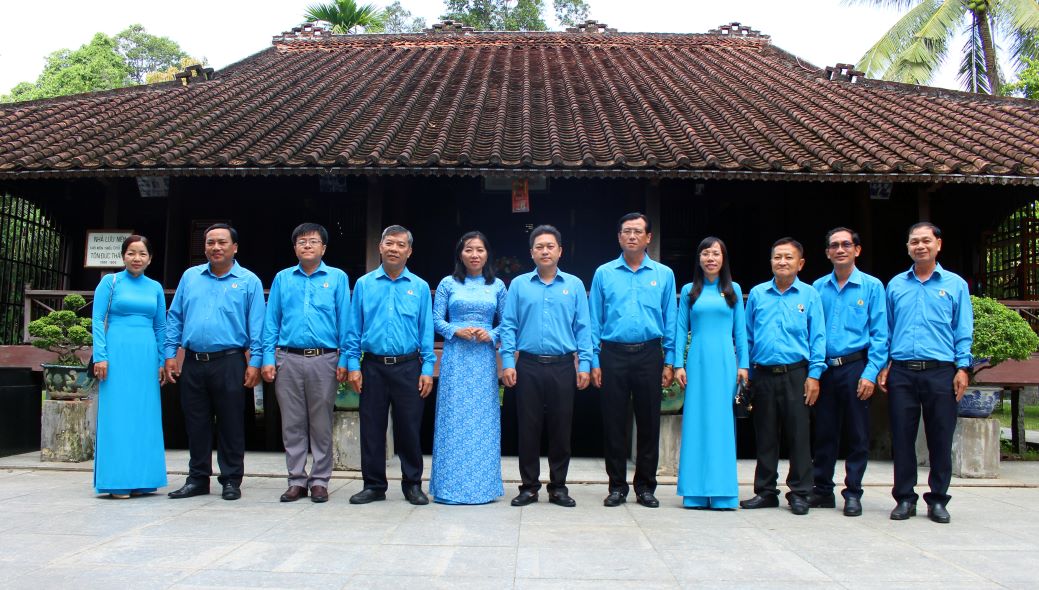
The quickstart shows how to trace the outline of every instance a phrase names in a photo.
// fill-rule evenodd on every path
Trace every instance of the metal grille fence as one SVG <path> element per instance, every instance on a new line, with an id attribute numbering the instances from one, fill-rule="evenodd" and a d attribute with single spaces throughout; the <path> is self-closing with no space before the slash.
<path id="1" fill-rule="evenodd" d="M 23 339 L 23 295 L 26 284 L 31 284 L 34 289 L 63 289 L 67 287 L 68 275 L 68 250 L 65 237 L 58 225 L 42 206 L 21 198 L 6 194 L 0 196 L 0 344 L 20 344 Z"/>

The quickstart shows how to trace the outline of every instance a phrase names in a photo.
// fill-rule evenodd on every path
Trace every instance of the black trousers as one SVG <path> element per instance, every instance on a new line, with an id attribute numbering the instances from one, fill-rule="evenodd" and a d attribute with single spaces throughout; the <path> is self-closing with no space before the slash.
<path id="1" fill-rule="evenodd" d="M 566 492 L 566 480 L 571 454 L 571 432 L 576 380 L 576 370 L 572 360 L 551 364 L 542 364 L 521 355 L 516 365 L 517 381 L 515 388 L 518 424 L 518 461 L 522 484 L 518 488 L 522 491 L 536 491 L 540 489 L 540 443 L 543 425 L 548 428 L 548 459 L 550 474 L 549 493 Z"/>
<path id="2" fill-rule="evenodd" d="M 788 497 L 795 495 L 807 498 L 812 489 L 812 464 L 810 444 L 810 409 L 804 402 L 804 385 L 807 375 L 807 367 L 801 367 L 782 374 L 755 371 L 753 381 L 754 394 L 752 416 L 755 429 L 757 459 L 754 484 L 755 493 L 761 495 L 778 495 L 777 483 L 781 433 L 785 436 L 789 452 L 789 469 L 786 482 L 789 489 Z"/>
<path id="3" fill-rule="evenodd" d="M 916 438 L 922 413 L 929 455 L 930 471 L 928 480 L 930 491 L 923 496 L 928 504 L 947 503 L 950 498 L 948 491 L 951 479 L 952 462 L 951 457 L 952 441 L 957 419 L 957 403 L 953 389 L 954 367 L 940 367 L 922 371 L 913 371 L 893 364 L 888 375 L 889 411 L 892 433 L 894 468 L 894 485 L 892 494 L 896 501 L 917 502 L 918 496 L 914 490 L 917 480 Z"/>
<path id="4" fill-rule="evenodd" d="M 215 413 L 218 437 L 217 454 L 220 473 L 218 480 L 222 485 L 229 482 L 240 484 L 244 475 L 245 423 L 247 390 L 243 387 L 246 364 L 244 352 L 213 359 L 205 362 L 196 360 L 190 354 L 185 357 L 179 382 L 181 403 L 184 414 L 190 455 L 188 482 L 207 485 L 212 474 L 212 439 L 213 417 Z"/>
<path id="5" fill-rule="evenodd" d="M 833 479 L 842 430 L 846 433 L 848 442 L 848 454 L 845 464 L 846 469 L 845 488 L 842 493 L 844 497 L 862 498 L 862 480 L 867 465 L 869 450 L 869 400 L 860 400 L 857 396 L 858 383 L 866 364 L 866 358 L 845 365 L 827 368 L 820 380 L 820 395 L 814 407 L 814 441 L 813 458 L 814 492 L 821 495 L 831 495 L 835 487 Z"/>
<path id="6" fill-rule="evenodd" d="M 627 472 L 628 447 L 626 441 L 628 403 L 631 399 L 636 425 L 636 454 L 633 484 L 636 494 L 646 491 L 654 493 L 657 483 L 656 478 L 659 456 L 660 408 L 662 395 L 661 378 L 663 367 L 663 355 L 660 346 L 648 346 L 637 352 L 627 353 L 604 344 L 599 357 L 602 372 L 601 403 L 604 437 L 604 454 L 610 492 L 628 493 Z"/>
<path id="7" fill-rule="evenodd" d="M 400 460 L 402 475 L 402 490 L 414 485 L 421 485 L 423 469 L 420 434 L 425 401 L 419 394 L 417 387 L 421 371 L 421 361 L 417 358 L 394 365 L 386 365 L 373 361 L 362 360 L 362 382 L 363 390 L 360 396 L 359 413 L 361 434 L 362 473 L 365 489 L 384 491 L 388 488 L 386 476 L 386 435 L 389 413 L 392 408 L 395 451 Z"/>

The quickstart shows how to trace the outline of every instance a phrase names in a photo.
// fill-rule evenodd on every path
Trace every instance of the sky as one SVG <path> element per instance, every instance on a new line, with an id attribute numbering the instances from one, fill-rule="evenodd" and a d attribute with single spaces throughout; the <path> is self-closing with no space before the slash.
<path id="1" fill-rule="evenodd" d="M 34 2 L 3 0 L 0 4 L 0 95 L 21 81 L 35 81 L 49 53 L 64 48 L 78 48 L 98 32 L 114 35 L 132 23 L 141 23 L 149 33 L 173 38 L 189 55 L 208 58 L 209 65 L 218 69 L 270 47 L 272 37 L 301 23 L 306 7 L 317 0 L 179 0 L 175 2 L 155 2 L 148 0 L 49 0 L 43 14 Z M 590 17 L 622 32 L 649 32 L 702 33 L 735 20 L 771 36 L 773 44 L 818 67 L 843 63 L 855 63 L 878 38 L 899 18 L 899 10 L 843 5 L 840 0 L 802 0 L 795 2 L 780 0 L 626 0 L 588 0 L 591 7 Z M 438 21 L 443 9 L 443 0 L 401 0 L 403 7 L 430 23 Z M 954 54 L 932 85 L 956 88 L 956 60 Z M 393 0 L 367 0 L 383 7 Z M 955 40 L 951 46 L 958 49 L 963 43 Z"/>

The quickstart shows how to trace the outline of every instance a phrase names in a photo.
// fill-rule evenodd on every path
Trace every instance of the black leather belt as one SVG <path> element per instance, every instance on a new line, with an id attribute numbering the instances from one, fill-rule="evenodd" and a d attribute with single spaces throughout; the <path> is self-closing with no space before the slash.
<path id="1" fill-rule="evenodd" d="M 392 356 L 374 354 L 374 353 L 365 352 L 363 358 L 364 362 L 373 362 L 385 365 L 395 365 L 414 360 L 419 358 L 419 353 L 416 351 L 408 354 Z"/>
<path id="2" fill-rule="evenodd" d="M 623 343 L 608 341 L 601 341 L 601 349 L 627 353 L 635 353 L 640 352 L 648 347 L 654 347 L 659 348 L 661 345 L 661 339 L 657 338 L 648 341 L 637 343 Z"/>
<path id="3" fill-rule="evenodd" d="M 225 350 L 210 352 L 196 352 L 185 349 L 186 357 L 191 358 L 198 361 L 207 362 L 232 355 L 244 353 L 244 349 L 227 349 Z"/>
<path id="4" fill-rule="evenodd" d="M 755 364 L 752 366 L 754 370 L 774 374 L 784 374 L 797 369 L 807 366 L 809 361 L 803 360 L 795 363 L 782 365 L 765 365 Z"/>
<path id="5" fill-rule="evenodd" d="M 946 361 L 926 360 L 893 360 L 892 363 L 897 366 L 913 371 L 921 371 L 945 367 L 955 367 L 954 363 Z"/>
<path id="6" fill-rule="evenodd" d="M 281 347 L 280 350 L 292 354 L 307 357 L 315 357 L 331 353 L 337 353 L 339 349 L 331 348 L 297 348 Z"/>
<path id="7" fill-rule="evenodd" d="M 538 355 L 521 351 L 519 353 L 520 358 L 525 358 L 540 364 L 554 364 L 568 361 L 573 363 L 573 353 L 569 353 L 560 355 Z"/>
<path id="8" fill-rule="evenodd" d="M 864 349 L 844 356 L 832 358 L 827 358 L 826 361 L 827 365 L 831 367 L 839 367 L 846 364 L 866 358 L 868 354 L 868 349 Z"/>

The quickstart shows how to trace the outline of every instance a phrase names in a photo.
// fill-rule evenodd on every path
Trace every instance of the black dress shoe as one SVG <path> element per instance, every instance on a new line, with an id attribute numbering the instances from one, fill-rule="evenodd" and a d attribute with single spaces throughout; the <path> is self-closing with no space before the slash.
<path id="1" fill-rule="evenodd" d="M 750 499 L 741 501 L 739 506 L 744 509 L 774 508 L 779 506 L 778 496 L 771 494 L 761 495 L 759 494 Z"/>
<path id="2" fill-rule="evenodd" d="M 916 516 L 916 504 L 908 501 L 899 501 L 894 509 L 890 512 L 890 520 L 905 520 L 913 516 Z"/>
<path id="3" fill-rule="evenodd" d="M 567 494 L 564 490 L 550 495 L 549 500 L 552 503 L 564 507 L 576 507 L 576 501 Z"/>
<path id="4" fill-rule="evenodd" d="M 836 506 L 834 494 L 832 492 L 828 494 L 817 494 L 813 492 L 808 496 L 808 503 L 811 508 L 835 508 Z"/>
<path id="5" fill-rule="evenodd" d="M 310 488 L 311 499 L 313 503 L 323 503 L 327 502 L 329 497 L 327 487 L 318 485 L 315 485 Z"/>
<path id="6" fill-rule="evenodd" d="M 625 495 L 619 492 L 610 492 L 608 496 L 603 500 L 603 505 L 607 507 L 616 507 L 626 502 L 626 498 Z"/>
<path id="7" fill-rule="evenodd" d="M 945 524 L 950 522 L 951 518 L 949 513 L 942 502 L 929 505 L 928 510 L 928 516 L 933 522 Z"/>
<path id="8" fill-rule="evenodd" d="M 424 493 L 419 485 L 415 485 L 407 488 L 404 493 L 406 499 L 413 505 L 427 505 L 429 502 L 428 496 Z"/>
<path id="9" fill-rule="evenodd" d="M 808 515 L 810 507 L 808 499 L 804 497 L 796 495 L 792 495 L 788 499 L 791 511 L 795 515 Z"/>
<path id="10" fill-rule="evenodd" d="M 293 502 L 307 496 L 307 490 L 304 486 L 291 485 L 280 497 L 280 502 Z"/>
<path id="11" fill-rule="evenodd" d="M 168 493 L 168 497 L 172 499 L 179 499 L 202 495 L 208 495 L 210 492 L 209 486 L 201 484 L 188 482 L 177 490 Z"/>
<path id="12" fill-rule="evenodd" d="M 349 501 L 352 504 L 365 504 L 376 501 L 381 501 L 385 500 L 385 492 L 373 489 L 366 488 L 352 496 Z"/>
<path id="13" fill-rule="evenodd" d="M 538 501 L 538 494 L 536 491 L 522 490 L 516 497 L 512 499 L 511 504 L 512 506 L 521 507 L 534 503 Z"/>
<path id="14" fill-rule="evenodd" d="M 845 502 L 843 510 L 843 515 L 850 517 L 856 517 L 862 515 L 862 508 L 860 498 L 850 497 L 845 499 Z"/>
<path id="15" fill-rule="evenodd" d="M 240 484 L 230 481 L 223 484 L 222 494 L 221 495 L 224 500 L 238 500 L 241 496 Z"/>
<path id="16" fill-rule="evenodd" d="M 659 507 L 659 502 L 652 492 L 646 491 L 636 493 L 636 499 L 637 503 L 646 507 L 653 508 Z"/>

